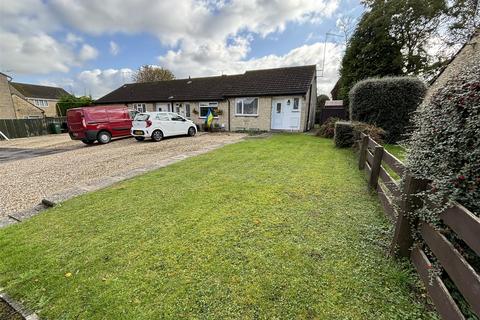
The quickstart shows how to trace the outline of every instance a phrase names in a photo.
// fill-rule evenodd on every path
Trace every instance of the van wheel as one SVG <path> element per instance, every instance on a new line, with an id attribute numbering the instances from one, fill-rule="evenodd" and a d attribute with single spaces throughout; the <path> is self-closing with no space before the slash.
<path id="1" fill-rule="evenodd" d="M 145 138 L 143 137 L 133 137 L 138 141 L 144 141 Z"/>
<path id="2" fill-rule="evenodd" d="M 100 144 L 106 144 L 110 142 L 111 140 L 111 135 L 110 133 L 105 131 L 101 131 L 97 136 L 97 139 Z"/>
<path id="3" fill-rule="evenodd" d="M 95 140 L 84 139 L 80 140 L 85 144 L 90 145 L 94 144 Z"/>
<path id="4" fill-rule="evenodd" d="M 152 134 L 151 138 L 156 142 L 157 142 L 161 141 L 163 137 L 163 133 L 159 130 L 155 130 Z"/>
<path id="5" fill-rule="evenodd" d="M 195 136 L 196 132 L 196 131 L 194 127 L 190 127 L 188 130 L 188 136 L 192 137 Z"/>

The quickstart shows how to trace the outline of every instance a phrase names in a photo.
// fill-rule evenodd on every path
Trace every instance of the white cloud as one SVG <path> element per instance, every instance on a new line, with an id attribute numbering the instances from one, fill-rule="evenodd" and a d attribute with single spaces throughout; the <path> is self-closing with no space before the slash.
<path id="1" fill-rule="evenodd" d="M 98 55 L 98 50 L 91 46 L 87 44 L 83 44 L 78 55 L 79 60 L 81 61 L 85 61 L 95 59 Z"/>
<path id="2" fill-rule="evenodd" d="M 69 32 L 66 37 L 66 42 L 70 44 L 75 45 L 79 43 L 83 42 L 83 38 L 79 36 Z"/>
<path id="3" fill-rule="evenodd" d="M 118 44 L 116 42 L 112 41 L 111 40 L 109 44 L 110 52 L 113 56 L 115 56 L 119 53 L 120 49 Z"/>
<path id="4" fill-rule="evenodd" d="M 47 34 L 41 33 L 34 35 L 28 35 L 22 36 L 15 33 L 0 31 L 0 69 L 4 70 L 8 70 L 13 73 L 36 73 L 43 74 L 51 72 L 65 72 L 69 71 L 69 66 L 73 64 L 75 60 L 73 52 L 67 47 L 63 45 Z"/>
<path id="5" fill-rule="evenodd" d="M 134 71 L 128 68 L 124 68 L 122 69 L 111 69 L 99 70 L 101 69 L 87 70 L 83 71 L 77 75 L 75 79 L 68 81 L 70 87 L 74 94 L 79 95 L 90 94 L 93 98 L 98 98 L 104 95 L 126 83 L 131 82 L 131 78 Z"/>

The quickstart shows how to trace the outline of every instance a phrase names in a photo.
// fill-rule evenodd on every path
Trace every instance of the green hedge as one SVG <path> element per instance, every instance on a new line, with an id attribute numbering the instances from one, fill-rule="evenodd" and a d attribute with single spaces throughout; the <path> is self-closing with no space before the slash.
<path id="1" fill-rule="evenodd" d="M 411 113 L 416 110 L 422 101 L 426 91 L 426 87 L 424 83 L 417 78 L 409 77 L 387 77 L 385 78 L 376 78 L 368 79 L 358 82 L 352 89 L 349 94 L 350 102 L 350 116 L 351 120 L 365 122 L 383 128 L 386 132 L 385 140 L 389 143 L 394 143 L 401 139 L 406 132 L 406 127 L 408 126 Z"/>

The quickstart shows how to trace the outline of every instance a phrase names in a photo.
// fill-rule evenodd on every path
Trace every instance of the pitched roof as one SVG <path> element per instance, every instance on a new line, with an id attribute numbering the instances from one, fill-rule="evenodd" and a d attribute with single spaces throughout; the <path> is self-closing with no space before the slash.
<path id="1" fill-rule="evenodd" d="M 58 99 L 62 96 L 70 94 L 62 88 L 58 87 L 45 86 L 29 84 L 21 83 L 11 82 L 9 83 L 25 97 L 30 98 L 56 99 Z"/>
<path id="2" fill-rule="evenodd" d="M 126 84 L 97 100 L 96 103 L 117 103 L 140 102 L 181 101 L 198 101 L 221 100 L 227 97 L 245 96 L 306 94 L 316 71 L 316 65 L 305 66 L 248 71 L 243 74 L 208 77 L 141 83 Z"/>

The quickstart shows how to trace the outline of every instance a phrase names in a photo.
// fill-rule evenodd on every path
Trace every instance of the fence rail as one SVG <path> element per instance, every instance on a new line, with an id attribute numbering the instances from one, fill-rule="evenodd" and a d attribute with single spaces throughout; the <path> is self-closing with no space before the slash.
<path id="1" fill-rule="evenodd" d="M 27 119 L 0 119 L 0 131 L 9 139 L 43 135 L 50 133 L 50 125 L 53 123 L 58 123 L 62 125 L 66 122 L 66 117 L 47 117 L 49 118 Z M 0 134 L 0 140 L 2 137 Z"/>
<path id="2" fill-rule="evenodd" d="M 417 223 L 411 214 L 415 209 L 424 204 L 423 199 L 419 198 L 418 193 L 428 188 L 428 181 L 417 179 L 408 173 L 404 164 L 367 135 L 362 134 L 359 143 L 359 169 L 365 171 L 369 185 L 378 195 L 386 216 L 395 224 L 395 231 L 391 247 L 391 253 L 410 258 L 425 286 L 429 295 L 442 319 L 466 319 L 439 275 L 431 274 L 432 264 L 424 250 L 420 247 L 413 247 L 413 242 L 411 226 Z M 480 317 L 480 275 L 445 236 L 431 225 L 426 223 L 420 223 L 420 233 L 426 245 L 436 258 L 474 313 Z M 480 255 L 480 219 L 458 203 L 440 213 L 440 219 L 446 225 L 478 255 Z M 404 180 L 401 186 L 389 173 L 388 168 Z"/>

